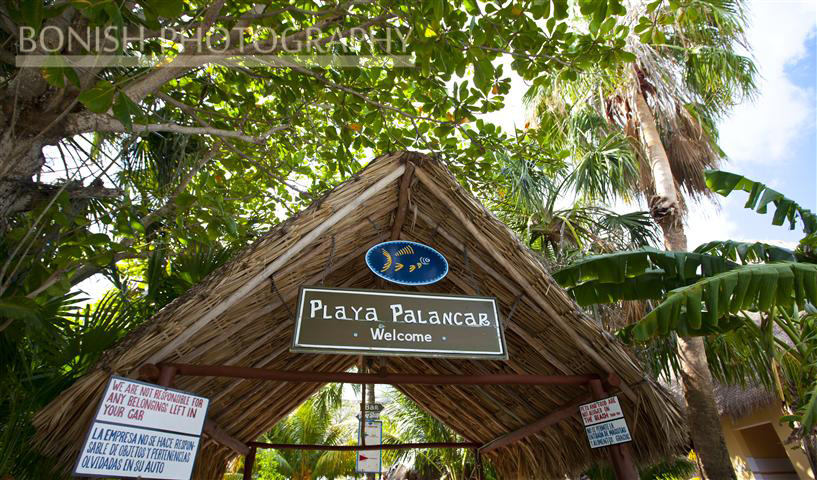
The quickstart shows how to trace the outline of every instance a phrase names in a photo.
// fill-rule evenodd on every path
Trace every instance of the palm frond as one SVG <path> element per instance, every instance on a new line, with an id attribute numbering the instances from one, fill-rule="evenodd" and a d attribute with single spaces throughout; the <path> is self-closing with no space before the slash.
<path id="1" fill-rule="evenodd" d="M 775 308 L 789 309 L 796 305 L 803 309 L 806 302 L 817 303 L 817 265 L 784 262 L 771 264 L 749 265 L 702 279 L 694 284 L 671 291 L 661 303 L 638 323 L 623 330 L 622 335 L 626 338 L 641 341 L 674 331 L 681 335 L 705 334 L 735 328 L 732 315 L 744 310 L 768 312 Z"/>
<path id="2" fill-rule="evenodd" d="M 756 242 L 752 243 L 729 240 L 723 241 L 714 241 L 708 242 L 697 247 L 693 252 L 720 256 L 736 262 L 744 264 L 753 263 L 766 263 L 780 261 L 796 261 L 794 252 L 785 248 L 761 242 Z"/>
<path id="3" fill-rule="evenodd" d="M 802 224 L 802 230 L 807 235 L 817 233 L 817 215 L 782 194 L 759 182 L 754 181 L 738 174 L 717 170 L 708 170 L 705 174 L 708 187 L 713 191 L 725 197 L 738 190 L 748 192 L 749 196 L 744 206 L 761 214 L 767 213 L 769 205 L 773 204 L 775 208 L 772 220 L 773 225 L 779 226 L 788 220 L 790 229 L 794 230 L 799 220 Z"/>
<path id="4" fill-rule="evenodd" d="M 705 277 L 736 268 L 737 264 L 720 257 L 696 253 L 663 251 L 652 248 L 643 248 L 638 250 L 591 256 L 580 260 L 564 268 L 553 273 L 554 279 L 562 286 L 567 289 L 580 305 L 590 305 L 600 303 L 609 303 L 625 300 L 661 299 L 668 291 L 698 281 L 701 277 Z"/>

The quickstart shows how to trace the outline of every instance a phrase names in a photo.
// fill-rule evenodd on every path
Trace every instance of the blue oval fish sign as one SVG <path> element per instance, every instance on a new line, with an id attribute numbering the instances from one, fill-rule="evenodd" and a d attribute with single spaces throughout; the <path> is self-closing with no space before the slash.
<path id="1" fill-rule="evenodd" d="M 444 277 L 448 272 L 448 264 L 444 256 L 431 247 L 419 243 L 407 241 L 390 241 L 375 245 L 366 253 L 366 263 L 373 273 L 391 282 L 404 285 L 423 285 L 435 283 Z"/>

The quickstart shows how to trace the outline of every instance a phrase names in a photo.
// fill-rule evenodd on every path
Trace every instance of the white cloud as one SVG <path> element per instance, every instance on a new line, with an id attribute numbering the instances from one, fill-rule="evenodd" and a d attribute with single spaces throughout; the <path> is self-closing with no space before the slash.
<path id="1" fill-rule="evenodd" d="M 791 144 L 799 137 L 815 130 L 815 92 L 813 88 L 803 88 L 796 85 L 786 76 L 785 67 L 805 57 L 807 45 L 817 40 L 815 33 L 817 5 L 813 0 L 803 1 L 757 1 L 750 3 L 750 25 L 747 35 L 759 72 L 759 94 L 755 102 L 747 102 L 737 107 L 721 125 L 721 145 L 733 163 L 770 164 L 784 160 Z"/>
<path id="2" fill-rule="evenodd" d="M 742 207 L 743 199 L 735 197 L 719 198 L 720 206 L 710 200 L 703 200 L 690 206 L 690 210 L 686 220 L 686 230 L 688 247 L 690 251 L 707 242 L 717 240 L 730 240 L 753 243 L 760 242 L 778 246 L 793 250 L 798 246 L 798 241 L 782 240 L 780 236 L 790 236 L 780 232 L 788 232 L 785 226 L 759 229 L 749 227 L 744 223 L 749 219 L 754 220 L 758 214 Z M 760 223 L 771 221 L 768 215 Z M 779 237 L 772 238 L 769 233 Z"/>
<path id="3" fill-rule="evenodd" d="M 690 206 L 686 222 L 686 229 L 688 249 L 690 251 L 704 243 L 715 240 L 723 240 L 732 239 L 737 240 L 738 227 L 737 223 L 729 219 L 724 209 L 718 206 L 713 202 L 709 200 L 702 200 L 698 203 L 695 203 Z"/>

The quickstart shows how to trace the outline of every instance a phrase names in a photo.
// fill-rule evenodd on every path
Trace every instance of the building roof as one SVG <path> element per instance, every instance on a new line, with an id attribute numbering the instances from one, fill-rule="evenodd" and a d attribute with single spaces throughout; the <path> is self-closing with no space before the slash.
<path id="1" fill-rule="evenodd" d="M 762 409 L 776 404 L 779 406 L 780 402 L 774 393 L 761 386 L 753 385 L 742 386 L 736 385 L 728 385 L 716 383 L 714 387 L 714 391 L 719 414 L 722 415 L 727 415 L 735 419 L 750 415 L 756 410 Z"/>
<path id="2" fill-rule="evenodd" d="M 623 344 L 593 323 L 552 279 L 542 261 L 455 180 L 443 163 L 409 151 L 383 155 L 299 214 L 277 226 L 126 337 L 104 355 L 98 365 L 37 414 L 35 421 L 37 446 L 67 471 L 74 461 L 110 374 L 135 377 L 144 364 L 164 362 L 245 366 L 284 370 L 339 372 L 355 367 L 359 356 L 292 353 L 293 316 L 299 287 L 307 285 L 359 288 L 382 287 L 364 263 L 364 253 L 375 243 L 396 238 L 429 244 L 447 257 L 451 272 L 441 281 L 415 290 L 493 296 L 500 302 L 510 360 L 506 361 L 389 357 L 382 365 L 389 373 L 465 374 L 496 373 L 559 375 L 616 373 L 622 381 L 619 395 L 634 438 L 633 453 L 642 461 L 662 456 L 685 444 L 687 434 L 677 404 L 667 391 L 649 379 Z M 471 442 L 486 443 L 589 396 L 586 387 L 573 385 L 535 386 L 446 386 L 406 385 L 398 387 L 423 408 Z M 211 398 L 209 417 L 226 433 L 245 443 L 264 433 L 320 387 L 314 383 L 281 383 L 234 379 L 178 376 L 174 386 Z M 549 478 L 577 472 L 605 456 L 603 451 L 590 449 L 578 414 L 488 455 L 495 467 L 506 478 Z M 210 438 L 204 438 L 194 478 L 217 479 L 234 451 Z"/>

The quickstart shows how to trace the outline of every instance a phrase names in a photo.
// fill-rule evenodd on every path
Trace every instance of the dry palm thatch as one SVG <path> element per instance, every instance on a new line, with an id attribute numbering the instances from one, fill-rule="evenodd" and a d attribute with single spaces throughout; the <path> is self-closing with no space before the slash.
<path id="1" fill-rule="evenodd" d="M 161 362 L 234 365 L 286 370 L 345 371 L 356 364 L 357 356 L 290 353 L 294 310 L 299 286 L 306 285 L 365 288 L 379 285 L 364 263 L 364 252 L 376 242 L 397 238 L 427 243 L 448 258 L 451 270 L 445 279 L 420 291 L 491 295 L 497 297 L 505 318 L 516 303 L 513 314 L 505 323 L 509 361 L 392 357 L 384 363 L 389 372 L 441 374 L 509 373 L 558 375 L 615 372 L 622 378 L 621 399 L 634 436 L 633 451 L 642 462 L 669 453 L 686 442 L 685 429 L 675 400 L 663 389 L 647 378 L 630 351 L 595 326 L 554 282 L 539 259 L 460 185 L 444 166 L 428 157 L 408 151 L 382 156 L 300 214 L 279 225 L 170 305 L 104 355 L 97 368 L 74 384 L 35 417 L 39 449 L 55 458 L 60 469 L 73 463 L 109 374 L 134 376 L 143 364 Z M 422 407 L 470 441 L 484 443 L 530 423 L 589 394 L 582 386 L 408 386 L 399 388 Z M 280 383 L 204 377 L 177 377 L 176 386 L 211 398 L 210 418 L 231 436 L 243 442 L 253 441 L 320 387 L 313 383 Z M 561 478 L 605 457 L 603 451 L 589 449 L 580 420 L 575 416 L 490 454 L 490 459 L 504 478 Z M 205 436 L 194 478 L 217 479 L 235 452 Z"/>
<path id="2" fill-rule="evenodd" d="M 768 407 L 780 403 L 774 393 L 769 391 L 761 386 L 746 386 L 715 384 L 715 392 L 718 409 L 720 415 L 728 415 L 734 419 L 737 419 L 748 415 L 756 410 Z"/>

